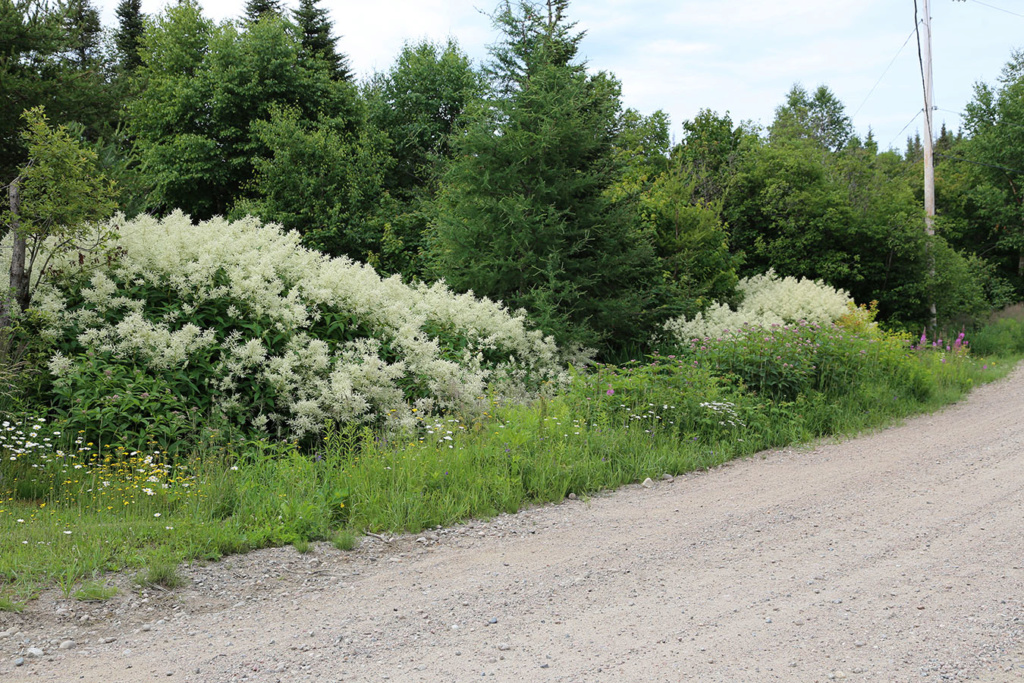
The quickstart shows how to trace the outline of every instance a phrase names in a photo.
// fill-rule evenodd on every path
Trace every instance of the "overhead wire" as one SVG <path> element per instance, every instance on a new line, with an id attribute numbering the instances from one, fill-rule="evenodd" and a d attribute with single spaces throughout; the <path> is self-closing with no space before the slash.
<path id="1" fill-rule="evenodd" d="M 986 167 L 1005 171 L 1017 174 L 1024 175 L 1024 171 L 1009 167 L 981 162 L 971 160 L 966 158 L 935 153 L 934 156 L 946 159 L 954 160 L 974 165 Z"/>
<path id="2" fill-rule="evenodd" d="M 922 82 L 922 87 L 926 88 L 922 53 L 921 48 L 921 41 L 919 29 L 922 22 L 919 16 L 919 10 L 917 0 L 914 0 L 914 5 L 915 27 L 910 36 L 917 35 L 917 49 L 919 65 Z M 971 0 L 971 2 L 1016 16 L 1024 18 L 1024 14 L 1020 14 L 979 0 Z M 895 141 L 924 110 L 922 108 L 914 117 L 893 139 L 890 143 L 890 147 Z M 948 112 L 960 116 L 962 113 L 933 106 L 933 110 Z M 897 53 L 897 58 L 906 45 L 906 41 Z M 877 82 L 868 94 L 868 98 L 878 85 Z M 1003 122 L 1007 125 L 1018 127 L 1018 124 Z M 864 103 L 863 101 L 857 111 L 863 106 L 867 99 L 866 97 Z M 886 72 L 892 66 L 892 61 L 886 69 Z M 1012 171 L 1014 169 L 1003 169 Z M 980 163 L 978 162 L 968 162 L 971 163 Z M 895 61 L 896 57 L 894 57 L 893 62 Z M 885 72 L 882 73 L 884 78 Z M 959 159 L 963 161 L 969 160 Z M 908 36 L 907 42 L 910 37 Z"/>
<path id="3" fill-rule="evenodd" d="M 888 143 L 887 147 L 891 148 L 893 144 L 903 133 L 923 112 L 923 108 L 917 112 L 911 120 L 907 122 L 907 123 L 895 137 Z"/>
<path id="4" fill-rule="evenodd" d="M 980 0 L 971 0 L 975 3 L 992 9 L 1006 13 L 1011 15 L 1020 17 L 1024 18 L 1024 14 L 1020 14 L 994 5 L 989 4 Z"/>
<path id="5" fill-rule="evenodd" d="M 863 100 L 854 113 L 851 118 L 855 118 L 860 111 L 891 68 L 911 39 L 918 30 L 916 25 L 897 52 Z"/>

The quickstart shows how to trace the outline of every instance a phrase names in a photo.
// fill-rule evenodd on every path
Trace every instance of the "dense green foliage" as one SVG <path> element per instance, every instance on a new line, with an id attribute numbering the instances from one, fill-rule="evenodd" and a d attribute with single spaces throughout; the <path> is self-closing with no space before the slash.
<path id="1" fill-rule="evenodd" d="M 905 153 L 880 150 L 871 136 L 857 137 L 843 104 L 827 86 L 791 88 L 763 130 L 706 109 L 681 125 L 680 143 L 670 146 L 671 126 L 665 114 L 622 111 L 618 81 L 611 74 L 589 73 L 577 54 L 586 37 L 572 23 L 568 0 L 505 0 L 492 14 L 498 35 L 487 64 L 475 66 L 456 44 L 409 43 L 390 68 L 356 83 L 326 9 L 314 0 L 301 0 L 294 9 L 272 0 L 251 0 L 238 20 L 218 24 L 205 18 L 195 0 L 176 3 L 147 19 L 136 0 L 121 1 L 109 49 L 101 47 L 98 14 L 88 0 L 51 4 L 30 0 L 0 0 L 0 182 L 10 182 L 27 160 L 19 115 L 46 99 L 47 114 L 94 150 L 104 173 L 118 182 L 118 203 L 127 213 L 184 211 L 195 219 L 252 214 L 300 233 L 306 246 L 369 263 L 381 272 L 424 281 L 443 278 L 453 287 L 524 307 L 536 325 L 565 342 L 585 344 L 609 358 L 644 345 L 667 318 L 698 313 L 717 303 L 737 303 L 736 278 L 764 273 L 818 279 L 849 292 L 859 304 L 875 301 L 882 325 L 913 329 L 930 322 L 929 304 L 936 303 L 940 324 L 969 323 L 1024 296 L 1020 169 L 1024 164 L 1021 55 L 1013 55 L 996 85 L 979 84 L 960 133 L 942 132 L 937 142 L 938 237 L 927 239 L 922 228 L 920 140 L 909 140 Z"/>
<path id="2" fill-rule="evenodd" d="M 44 0 L 0 0 L 0 185 L 7 185 L 25 162 L 27 151 L 20 135 L 23 111 L 43 105 L 56 124 L 77 122 L 91 139 L 109 136 L 116 127 L 116 113 L 119 105 L 104 71 L 103 56 L 98 48 L 99 30 L 98 14 L 86 0 L 77 0 L 66 5 L 52 5 Z"/>
<path id="3" fill-rule="evenodd" d="M 1016 52 L 1004 68 L 997 87 L 979 83 L 975 89 L 975 98 L 967 107 L 965 113 L 965 136 L 955 139 L 938 159 L 942 162 L 937 173 L 937 182 L 942 181 L 941 206 L 944 210 L 951 239 L 959 241 L 963 248 L 983 257 L 993 268 L 993 274 L 1012 286 L 1012 294 L 996 282 L 993 297 L 1002 297 L 1001 304 L 1020 300 L 1024 285 L 1024 197 L 1021 193 L 1021 176 L 1024 171 L 1024 53 Z"/>
<path id="4" fill-rule="evenodd" d="M 475 109 L 461 136 L 454 143 L 455 157 L 442 178 L 433 237 L 434 270 L 456 289 L 503 300 L 511 307 L 529 309 L 540 327 L 564 343 L 616 345 L 636 340 L 645 312 L 648 285 L 653 276 L 651 246 L 638 229 L 633 208 L 627 202 L 614 200 L 609 191 L 624 173 L 614 148 L 619 121 L 619 84 L 606 73 L 588 75 L 584 64 L 573 60 L 580 35 L 572 35 L 560 12 L 549 16 L 524 3 L 515 9 L 508 5 L 495 19 L 505 38 L 493 50 L 492 76 L 501 89 Z"/>
<path id="5" fill-rule="evenodd" d="M 467 108 L 481 96 L 485 83 L 453 39 L 443 45 L 426 42 L 406 45 L 390 69 L 374 75 L 364 88 L 370 124 L 388 137 L 388 153 L 394 164 L 383 178 L 384 186 L 394 203 L 391 219 L 385 224 L 378 263 L 386 272 L 400 272 L 408 277 L 419 278 L 425 275 L 425 258 L 432 207 L 438 188 L 438 176 L 452 156 L 452 137 L 466 122 Z"/>
<path id="6" fill-rule="evenodd" d="M 168 9 L 144 35 L 141 49 L 142 64 L 135 73 L 142 90 L 128 105 L 128 124 L 139 158 L 153 187 L 149 202 L 154 210 L 166 212 L 178 208 L 201 220 L 226 213 L 243 196 L 254 178 L 256 162 L 268 150 L 259 138 L 255 122 L 270 119 L 271 113 L 284 107 L 294 109 L 303 122 L 331 121 L 348 130 L 356 125 L 356 93 L 352 86 L 335 78 L 325 61 L 303 59 L 301 47 L 285 20 L 269 14 L 242 30 L 231 24 L 216 26 L 202 16 L 199 6 L 192 2 L 183 2 Z"/>
<path id="7" fill-rule="evenodd" d="M 270 112 L 269 120 L 254 121 L 250 128 L 254 141 L 271 151 L 267 155 L 253 158 L 253 176 L 248 185 L 254 197 L 237 200 L 229 215 L 234 219 L 254 215 L 303 234 L 303 244 L 330 254 L 346 255 L 360 261 L 381 265 L 381 254 L 390 248 L 386 241 L 387 223 L 392 203 L 384 185 L 385 179 L 392 171 L 393 161 L 386 153 L 386 138 L 377 130 L 365 127 L 354 130 L 344 118 L 322 118 L 314 122 L 306 121 L 298 108 L 279 108 Z"/>

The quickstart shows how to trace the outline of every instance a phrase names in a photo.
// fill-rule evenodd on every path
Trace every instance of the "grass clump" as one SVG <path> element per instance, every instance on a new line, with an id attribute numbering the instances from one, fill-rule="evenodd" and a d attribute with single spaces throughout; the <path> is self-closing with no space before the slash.
<path id="1" fill-rule="evenodd" d="M 78 590 L 74 592 L 75 599 L 84 602 L 102 602 L 113 598 L 118 592 L 118 588 L 101 581 L 86 581 Z"/>
<path id="2" fill-rule="evenodd" d="M 13 598 L 0 596 L 0 612 L 6 612 L 19 613 L 25 610 L 26 604 L 24 601 L 17 601 Z"/>
<path id="3" fill-rule="evenodd" d="M 998 353 L 1024 355 L 1024 314 L 1019 314 L 1019 317 L 1001 317 L 984 326 L 972 335 L 971 348 L 974 353 L 981 355 L 992 355 Z"/>
<path id="4" fill-rule="evenodd" d="M 165 548 L 160 548 L 150 553 L 143 568 L 136 576 L 136 583 L 143 587 L 159 587 L 171 589 L 185 585 L 186 579 L 178 572 L 178 559 L 174 553 Z"/>
<path id="5" fill-rule="evenodd" d="M 332 538 L 332 543 L 337 550 L 350 551 L 358 547 L 359 543 L 358 537 L 356 533 L 349 529 L 344 529 L 338 531 Z"/>

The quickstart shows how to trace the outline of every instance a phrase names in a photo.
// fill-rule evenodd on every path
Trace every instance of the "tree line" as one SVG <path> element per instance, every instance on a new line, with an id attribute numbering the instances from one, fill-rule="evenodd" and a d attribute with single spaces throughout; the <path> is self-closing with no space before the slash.
<path id="1" fill-rule="evenodd" d="M 694 315 L 716 301 L 735 301 L 738 277 L 766 272 L 820 279 L 876 306 L 880 318 L 892 326 L 920 329 L 934 300 L 941 320 L 954 325 L 1022 298 L 1024 288 L 1024 55 L 1014 54 L 996 84 L 978 84 L 959 132 L 942 131 L 937 143 L 937 237 L 923 234 L 921 140 L 909 139 L 905 150 L 881 150 L 871 133 L 858 137 L 842 104 L 825 85 L 811 91 L 795 84 L 765 127 L 706 109 L 683 123 L 675 145 L 667 115 L 623 109 L 619 81 L 611 73 L 590 71 L 578 52 L 584 35 L 569 18 L 568 0 L 504 0 L 491 15 L 497 37 L 486 63 L 475 65 L 455 41 L 406 43 L 390 68 L 358 81 L 341 51 L 327 12 L 314 0 L 287 9 L 277 0 L 248 0 L 243 17 L 217 24 L 206 17 L 196 0 L 181 0 L 155 16 L 143 16 L 140 0 L 121 0 L 117 26 L 104 30 L 91 0 L 0 0 L 0 183 L 5 184 L 1 232 L 25 243 L 14 306 L 27 307 L 33 280 L 45 276 L 45 264 L 31 261 L 46 238 L 80 250 L 81 224 L 113 212 L 166 214 L 179 208 L 196 220 L 254 215 L 300 233 L 305 245 L 332 255 L 350 257 L 410 281 L 444 280 L 453 288 L 527 309 L 534 323 L 564 344 L 597 348 L 613 355 L 645 344 L 671 318 Z"/>

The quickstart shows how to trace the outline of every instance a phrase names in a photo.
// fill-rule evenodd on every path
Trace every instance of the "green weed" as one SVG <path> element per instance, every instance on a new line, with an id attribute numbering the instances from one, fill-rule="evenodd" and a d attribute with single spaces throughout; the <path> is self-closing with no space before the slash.
<path id="1" fill-rule="evenodd" d="M 149 556 L 143 569 L 136 576 L 136 583 L 143 587 L 154 586 L 171 589 L 184 585 L 187 581 L 179 574 L 177 556 L 169 549 L 165 547 L 153 551 Z"/>
<path id="2" fill-rule="evenodd" d="M 354 550 L 358 545 L 358 537 L 353 531 L 346 529 L 336 533 L 332 539 L 332 543 L 338 550 L 349 551 Z"/>
<path id="3" fill-rule="evenodd" d="M 118 590 L 115 586 L 111 586 L 101 581 L 86 581 L 74 595 L 77 600 L 85 602 L 102 602 L 110 599 L 116 595 Z"/>

